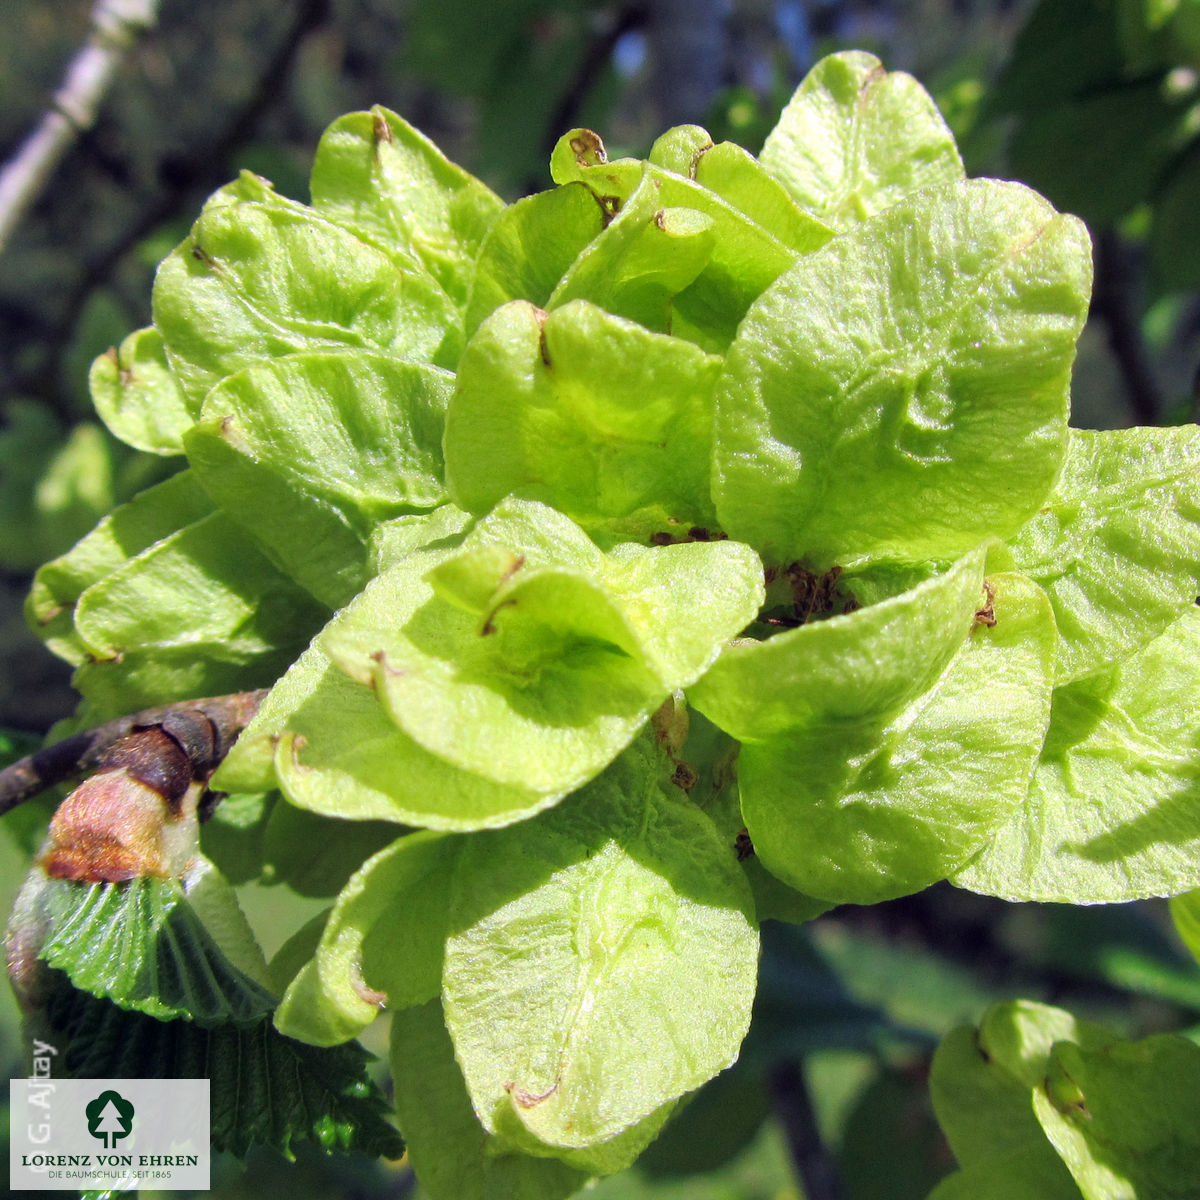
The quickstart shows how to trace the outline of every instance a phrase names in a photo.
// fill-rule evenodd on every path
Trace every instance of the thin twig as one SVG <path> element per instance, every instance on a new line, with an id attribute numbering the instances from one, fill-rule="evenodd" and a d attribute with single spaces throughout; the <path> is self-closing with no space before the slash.
<path id="1" fill-rule="evenodd" d="M 210 720 L 217 736 L 217 762 L 227 752 L 240 732 L 256 713 L 267 688 L 222 696 L 190 700 L 159 706 L 116 719 L 93 729 L 81 732 L 23 758 L 0 771 L 0 816 L 46 789 L 97 767 L 108 749 L 132 731 L 159 726 L 174 715 L 197 713 Z"/>
<path id="2" fill-rule="evenodd" d="M 1097 235 L 1095 254 L 1095 283 L 1092 312 L 1103 321 L 1108 343 L 1121 375 L 1129 404 L 1137 423 L 1148 425 L 1157 423 L 1162 408 L 1161 395 L 1133 304 L 1134 271 L 1129 249 L 1111 229 Z"/>
<path id="3" fill-rule="evenodd" d="M 44 114 L 39 124 L 0 173 L 0 253 L 4 249 L 18 225 L 42 193 L 63 157 L 81 134 L 95 124 L 98 110 L 123 60 L 140 35 L 156 22 L 159 0 L 95 0 L 90 39 L 70 63 L 64 83 L 53 97 L 51 108 Z"/>
<path id="4" fill-rule="evenodd" d="M 227 177 L 227 159 L 250 136 L 265 111 L 283 93 L 297 53 L 306 36 L 328 20 L 330 0 L 304 0 L 296 5 L 294 16 L 246 100 L 217 135 L 173 167 L 173 188 L 148 199 L 137 215 L 111 243 L 86 263 L 77 283 L 68 292 L 54 326 L 44 340 L 53 345 L 68 345 L 84 306 L 96 288 L 106 283 L 121 260 L 157 227 L 180 212 L 196 189 L 215 187 Z M 62 387 L 56 359 L 27 375 L 18 377 L 13 390 L 48 397 L 59 397 Z M 71 397 L 58 399 L 54 407 L 66 416 L 71 410 Z"/>
<path id="5" fill-rule="evenodd" d="M 841 1190 L 835 1166 L 818 1130 L 815 1114 L 802 1068 L 795 1062 L 785 1061 L 776 1065 L 770 1076 L 770 1089 L 774 1110 L 781 1123 L 793 1163 L 799 1175 L 805 1197 L 809 1200 L 841 1200 Z"/>
<path id="6" fill-rule="evenodd" d="M 610 61 L 616 45 L 625 34 L 641 27 L 647 22 L 647 11 L 642 3 L 631 3 L 621 7 L 617 12 L 600 17 L 586 45 L 575 77 L 554 108 L 543 133 L 543 150 L 548 157 L 560 137 L 575 125 L 580 111 L 594 87 L 603 69 Z M 528 190 L 535 191 L 544 186 L 539 178 Z"/>

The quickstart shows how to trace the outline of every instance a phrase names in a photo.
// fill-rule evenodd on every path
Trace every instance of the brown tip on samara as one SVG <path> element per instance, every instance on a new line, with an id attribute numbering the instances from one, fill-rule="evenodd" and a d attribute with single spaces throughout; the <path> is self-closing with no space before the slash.
<path id="1" fill-rule="evenodd" d="M 606 150 L 602 138 L 592 130 L 582 128 L 575 131 L 568 144 L 576 157 L 577 166 L 584 167 L 606 164 L 608 160 Z"/>
<path id="2" fill-rule="evenodd" d="M 698 774 L 687 762 L 679 762 L 674 770 L 671 782 L 685 792 L 690 792 L 695 786 L 698 781 Z"/>
<path id="3" fill-rule="evenodd" d="M 355 993 L 364 1003 L 380 1009 L 386 1008 L 388 997 L 386 992 L 373 988 L 364 981 L 361 972 L 361 966 L 356 963 L 351 974 L 351 984 Z"/>
<path id="4" fill-rule="evenodd" d="M 491 636 L 496 632 L 495 619 L 500 611 L 506 608 L 517 606 L 517 599 L 510 596 L 500 601 L 486 617 L 480 629 L 480 636 Z"/>
<path id="5" fill-rule="evenodd" d="M 985 626 L 989 628 L 995 627 L 997 623 L 994 606 L 995 590 L 993 583 L 985 581 L 984 588 L 986 599 L 984 605 L 974 613 L 974 626 Z"/>
<path id="6" fill-rule="evenodd" d="M 217 270 L 217 264 L 215 259 L 197 243 L 191 247 L 191 254 L 192 258 L 204 265 L 207 269 L 213 270 Z"/>
<path id="7" fill-rule="evenodd" d="M 511 1083 L 504 1085 L 505 1091 L 509 1093 L 514 1101 L 520 1108 L 527 1109 L 532 1108 L 543 1102 L 556 1092 L 560 1082 L 557 1079 L 547 1091 L 540 1093 L 533 1093 L 525 1089 L 517 1087 Z"/>
<path id="8" fill-rule="evenodd" d="M 393 140 L 393 133 L 389 122 L 383 112 L 375 108 L 372 112 L 372 124 L 373 134 L 376 144 L 382 143 L 391 144 Z"/>

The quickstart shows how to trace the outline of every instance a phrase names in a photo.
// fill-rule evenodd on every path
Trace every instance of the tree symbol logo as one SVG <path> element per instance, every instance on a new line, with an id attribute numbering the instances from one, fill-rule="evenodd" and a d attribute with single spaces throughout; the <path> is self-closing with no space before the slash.
<path id="1" fill-rule="evenodd" d="M 133 1129 L 134 1105 L 112 1089 L 103 1092 L 85 1107 L 89 1133 L 94 1137 L 102 1140 L 106 1149 L 113 1149 L 117 1140 L 126 1137 Z"/>

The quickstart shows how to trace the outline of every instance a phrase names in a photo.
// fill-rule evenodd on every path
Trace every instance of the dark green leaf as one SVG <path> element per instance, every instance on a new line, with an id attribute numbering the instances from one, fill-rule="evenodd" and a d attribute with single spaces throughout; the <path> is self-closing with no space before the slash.
<path id="1" fill-rule="evenodd" d="M 51 966 L 65 971 L 76 988 L 161 1020 L 186 1019 L 206 1027 L 228 1024 L 245 1026 L 261 1020 L 274 1008 L 274 998 L 261 984 L 230 963 L 192 907 L 179 880 L 141 877 L 117 884 L 88 884 L 56 879 L 45 882 L 40 899 L 49 928 L 40 956 Z"/>
<path id="2" fill-rule="evenodd" d="M 386 1102 L 364 1071 L 370 1057 L 357 1043 L 320 1049 L 281 1036 L 267 1019 L 246 1027 L 223 1025 L 208 1029 L 186 1021 L 161 1021 L 71 989 L 64 981 L 47 1010 L 51 1025 L 66 1041 L 61 1061 L 69 1078 L 209 1078 L 212 1146 L 243 1158 L 253 1146 L 268 1146 L 293 1159 L 293 1145 L 308 1140 L 327 1153 L 355 1150 L 396 1159 L 403 1153 L 402 1139 L 385 1118 Z"/>

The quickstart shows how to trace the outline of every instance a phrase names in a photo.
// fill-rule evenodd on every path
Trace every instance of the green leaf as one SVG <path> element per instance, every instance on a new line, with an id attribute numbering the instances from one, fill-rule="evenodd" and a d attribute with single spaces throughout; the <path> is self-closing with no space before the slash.
<path id="1" fill-rule="evenodd" d="M 391 1067 L 396 1086 L 397 1117 L 406 1137 L 411 1161 L 430 1200 L 564 1200 L 585 1185 L 589 1176 L 554 1159 L 523 1154 L 483 1128 L 472 1107 L 445 1023 L 440 1002 L 436 998 L 425 1004 L 396 1013 L 391 1022 Z"/>
<path id="2" fill-rule="evenodd" d="M 803 929 L 776 929 L 766 952 L 777 957 L 760 989 L 760 1004 L 771 1013 L 760 1052 L 769 1058 L 782 1052 L 807 1054 L 828 1044 L 831 1037 L 844 1046 L 874 1053 L 897 1042 L 920 1048 L 935 1042 L 970 1014 L 978 1013 L 996 998 L 997 990 L 970 965 L 935 951 L 915 955 L 911 945 L 882 929 L 856 928 L 848 921 L 818 921 Z"/>
<path id="3" fill-rule="evenodd" d="M 398 831 L 393 821 L 347 821 L 320 815 L 281 802 L 273 806 L 263 836 L 264 877 L 271 884 L 283 883 L 300 895 L 312 897 L 336 896 L 366 859 L 396 839 Z"/>
<path id="4" fill-rule="evenodd" d="M 733 1160 L 752 1144 L 771 1115 L 771 1099 L 761 1064 L 749 1061 L 744 1051 L 738 1062 L 709 1081 L 682 1102 L 660 1134 L 638 1160 L 637 1169 L 640 1173 L 665 1182 L 673 1176 L 709 1176 Z"/>
<path id="5" fill-rule="evenodd" d="M 329 350 L 347 347 L 382 351 L 394 357 L 430 361 L 456 317 L 443 291 L 423 273 L 403 273 L 391 259 L 339 226 L 297 206 L 242 202 L 214 205 L 205 209 L 186 241 L 159 267 L 154 293 L 154 317 L 165 343 L 171 368 L 191 403 L 198 404 L 216 382 L 256 362 L 306 350 Z"/>
<path id="6" fill-rule="evenodd" d="M 270 694 L 213 779 L 212 786 L 233 791 L 264 790 L 279 785 L 298 807 L 335 817 L 376 818 L 447 829 L 469 829 L 507 823 L 554 803 L 571 785 L 551 779 L 538 757 L 540 725 L 528 747 L 511 746 L 486 727 L 464 729 L 464 737 L 489 766 L 494 756 L 502 769 L 511 755 L 518 755 L 510 783 L 457 767 L 422 747 L 390 720 L 366 682 L 373 678 L 372 649 L 383 630 L 400 628 L 406 612 L 435 606 L 452 626 L 463 622 L 468 647 L 478 643 L 481 616 L 437 595 L 424 577 L 452 553 L 441 534 L 462 524 L 442 510 L 428 518 L 400 520 L 394 564 L 334 621 L 320 643 L 305 652 Z M 438 578 L 445 593 L 471 588 L 482 565 L 481 593 L 490 598 L 504 570 L 494 566 L 497 547 L 503 552 L 503 567 L 512 564 L 514 544 L 540 557 L 608 568 L 600 580 L 609 591 L 583 590 L 595 619 L 604 619 L 650 666 L 623 669 L 619 651 L 600 655 L 597 671 L 611 658 L 638 686 L 635 709 L 617 728 L 628 739 L 678 680 L 694 678 L 717 651 L 721 641 L 754 613 L 760 593 L 760 567 L 746 549 L 720 543 L 649 550 L 628 546 L 606 558 L 562 517 L 542 523 L 544 510 L 517 504 L 484 524 L 472 552 Z M 544 629 L 536 590 L 523 593 L 532 621 L 528 639 L 513 641 L 511 651 L 541 655 Z M 350 645 L 364 681 L 356 681 L 332 666 L 322 647 L 327 638 Z M 587 658 L 594 653 L 584 641 L 573 663 L 562 663 L 562 677 L 587 692 Z M 597 771 L 623 745 L 601 724 L 592 753 L 600 761 L 584 770 Z M 578 626 L 586 614 L 574 611 L 570 600 L 580 592 L 568 589 L 554 606 L 554 621 Z M 566 725 L 562 769 L 583 774 L 570 748 L 571 727 Z M 522 775 L 522 761 L 537 765 L 545 791 Z M 417 556 L 412 552 L 423 536 L 440 540 L 440 548 Z M 469 714 L 454 709 L 455 688 L 448 694 L 451 721 L 464 722 Z M 585 705 L 596 701 L 585 694 L 571 703 Z M 682 614 L 692 608 L 691 627 Z"/>
<path id="7" fill-rule="evenodd" d="M 601 200 L 607 200 L 606 209 L 610 212 L 616 212 L 620 201 L 626 198 L 637 184 L 643 165 L 639 160 L 626 157 L 610 162 L 603 141 L 593 130 L 578 128 L 560 136 L 551 153 L 550 174 L 555 183 L 561 186 L 577 181 L 585 182 Z"/>
<path id="8" fill-rule="evenodd" d="M 566 517 L 539 504 L 510 499 L 477 525 L 458 551 L 440 565 L 416 554 L 375 579 L 321 636 L 322 647 L 348 675 L 373 686 L 396 725 L 427 750 L 466 771 L 505 786 L 560 797 L 593 777 L 622 750 L 670 691 L 694 682 L 716 656 L 721 645 L 754 615 L 761 597 L 761 566 L 749 548 L 728 541 L 648 548 L 624 543 L 606 556 Z"/>
<path id="9" fill-rule="evenodd" d="M 713 255 L 717 237 L 716 223 L 711 216 L 692 208 L 666 206 L 661 187 L 647 165 L 638 184 L 605 229 L 586 246 L 564 274 L 547 301 L 547 309 L 561 306 L 578 299 L 587 299 L 614 314 L 628 318 L 660 333 L 671 329 L 672 300 L 699 277 Z"/>
<path id="10" fill-rule="evenodd" d="M 1033 1090 L 1033 1106 L 1046 1134 L 1069 1168 L 1085 1200 L 1187 1196 L 1200 1176 L 1200 1135 L 1197 1124 L 1197 1097 L 1200 1093 L 1200 1046 L 1179 1035 L 1159 1034 L 1134 1043 L 1113 1038 L 1107 1046 L 1086 1046 L 1061 1041 L 1051 1050 L 1044 1086 Z"/>
<path id="11" fill-rule="evenodd" d="M 668 230 L 685 236 L 678 243 L 656 238 L 647 228 L 647 252 L 653 245 L 660 248 L 647 259 L 653 275 L 675 282 L 692 269 L 692 257 L 698 257 L 699 244 L 686 239 L 689 233 L 698 233 L 704 223 L 687 214 L 670 215 L 670 210 L 686 210 L 712 222 L 711 256 L 696 268 L 700 274 L 674 298 L 670 331 L 697 342 L 704 349 L 724 352 L 749 306 L 795 259 L 794 252 L 761 226 L 706 187 L 673 172 L 627 159 L 607 164 L 599 137 L 587 130 L 577 130 L 561 138 L 552 157 L 552 175 L 560 185 L 580 180 L 590 187 L 607 212 L 618 214 L 611 230 L 628 207 L 635 218 L 632 233 L 640 230 L 642 221 L 655 220 L 660 210 Z M 607 308 L 605 301 L 591 294 L 589 287 L 605 288 L 604 251 L 599 250 L 603 236 L 582 254 L 571 274 L 591 272 L 590 283 L 570 283 L 568 276 L 551 305 L 572 298 L 592 299 Z M 661 258 L 661 251 L 668 246 L 691 249 L 672 270 Z M 826 241 L 829 231 L 822 225 L 813 225 L 810 250 Z M 599 147 L 598 153 L 577 154 L 572 147 L 582 135 L 588 146 Z M 593 268 L 585 266 L 590 254 L 603 255 Z M 627 267 L 632 289 L 637 274 Z"/>
<path id="12" fill-rule="evenodd" d="M 112 511 L 69 552 L 43 565 L 36 574 L 26 606 L 27 620 L 52 651 L 76 665 L 85 661 L 89 651 L 74 629 L 74 608 L 85 590 L 157 542 L 213 512 L 213 504 L 190 471 L 183 471 L 152 487 Z"/>
<path id="13" fill-rule="evenodd" d="M 607 216 L 589 188 L 578 182 L 523 198 L 505 209 L 493 225 L 479 252 L 465 322 L 468 339 L 491 312 L 510 300 L 522 299 L 543 308 L 561 279 L 587 245 L 601 232 Z"/>
<path id="14" fill-rule="evenodd" d="M 501 823 L 538 810 L 556 799 L 519 786 L 509 788 L 471 775 L 436 758 L 407 737 L 390 721 L 371 690 L 335 668 L 319 645 L 310 646 L 274 687 L 211 781 L 213 787 L 237 791 L 283 786 L 290 800 L 301 808 L 332 817 L 378 819 L 449 828 L 477 828 L 480 824 Z M 445 540 L 456 541 L 464 514 L 449 505 L 425 517 L 400 518 L 385 526 L 387 546 L 378 552 L 394 557 L 394 566 L 403 566 L 426 541 L 441 545 L 420 560 L 424 571 L 450 553 Z M 378 580 L 339 620 L 354 620 L 380 593 Z M 393 618 L 386 589 L 381 597 L 385 623 Z"/>
<path id="15" fill-rule="evenodd" d="M 883 557 L 907 560 L 955 556 L 988 535 L 1011 535 L 1036 511 L 1056 479 L 1065 448 L 1070 367 L 1087 308 L 1092 260 L 1085 228 L 1018 184 L 981 180 L 923 192 L 899 203 L 796 263 L 757 303 L 739 330 L 716 390 L 716 501 L 723 528 L 781 563 L 800 558 L 821 569 Z"/>
<path id="16" fill-rule="evenodd" d="M 264 857 L 263 841 L 268 821 L 278 800 L 277 792 L 265 792 L 225 795 L 200 827 L 200 843 L 203 854 L 215 864 L 225 879 L 235 885 L 257 878 L 262 874 Z"/>
<path id="17" fill-rule="evenodd" d="M 1091 1048 L 1097 1048 L 1118 1040 L 1100 1025 L 1076 1018 L 1070 1011 L 1026 1000 L 1000 1002 L 987 1010 L 980 1022 L 978 1038 L 980 1050 L 1029 1090 L 1044 1087 L 1051 1054 L 1056 1043 L 1068 1042 Z"/>
<path id="18" fill-rule="evenodd" d="M 0 768 L 8 766 L 20 759 L 35 752 L 43 746 L 43 739 L 35 733 L 0 726 Z"/>
<path id="19" fill-rule="evenodd" d="M 461 842 L 451 835 L 423 831 L 397 839 L 369 859 L 342 890 L 324 926 L 315 954 L 293 979 L 279 1007 L 275 1024 L 282 1033 L 316 1045 L 332 1045 L 356 1036 L 385 1008 L 395 1011 L 424 1003 L 439 996 L 451 877 Z"/>
<path id="20" fill-rule="evenodd" d="M 833 231 L 796 203 L 785 187 L 766 170 L 750 153 L 731 142 L 723 142 L 703 150 L 696 159 L 691 175 L 695 181 L 723 198 L 798 254 L 808 254 L 828 241 Z"/>
<path id="21" fill-rule="evenodd" d="M 0 431 L 0 561 L 10 569 L 33 568 L 51 550 L 38 527 L 36 499 L 33 494 L 60 446 L 63 435 L 61 424 L 47 407 L 32 400 L 19 398 L 7 401 L 2 410 L 3 427 Z"/>
<path id="22" fill-rule="evenodd" d="M 793 889 L 767 870 L 752 850 L 741 809 L 736 770 L 738 743 L 713 725 L 696 709 L 686 711 L 689 731 L 679 758 L 685 778 L 695 778 L 688 795 L 713 822 L 725 844 L 737 857 L 754 895 L 756 917 L 760 924 L 770 919 L 802 924 L 820 915 L 831 906 Z"/>
<path id="23" fill-rule="evenodd" d="M 247 749 L 228 768 L 240 780 L 259 778 L 265 770 L 297 807 L 326 816 L 356 820 L 388 820 L 415 826 L 464 830 L 516 821 L 554 803 L 559 796 L 516 785 L 506 785 L 475 775 L 438 758 L 402 732 L 388 716 L 372 689 L 341 672 L 317 645 L 312 647 L 297 661 L 271 693 L 237 745 L 247 742 Z M 224 767 L 213 782 L 222 787 L 227 773 Z"/>
<path id="24" fill-rule="evenodd" d="M 1200 961 L 1200 891 L 1194 891 L 1171 897 L 1169 905 L 1177 933 L 1194 958 Z"/>
<path id="25" fill-rule="evenodd" d="M 830 55 L 816 64 L 799 87 L 763 147 L 761 164 L 784 184 L 801 208 L 841 230 L 885 209 L 919 189 L 962 179 L 963 169 L 952 134 L 930 96 L 913 77 L 903 72 L 887 72 L 876 57 L 860 50 Z"/>
<path id="26" fill-rule="evenodd" d="M 1200 285 L 1200 239 L 1192 219 L 1200 200 L 1200 143 L 1194 141 L 1178 158 L 1156 192 L 1152 212 L 1148 248 L 1153 277 L 1163 291 L 1193 289 Z"/>
<path id="27" fill-rule="evenodd" d="M 931 1087 L 936 1113 L 964 1170 L 948 1178 L 931 1195 L 930 1200 L 965 1200 L 976 1195 L 998 1200 L 1027 1195 L 1050 1200 L 1077 1200 L 1079 1192 L 1053 1146 L 1048 1141 L 1035 1110 L 1039 1097 L 1044 1098 L 1053 1056 L 1062 1047 L 1103 1050 L 1119 1040 L 1099 1026 L 1077 1019 L 1070 1012 L 1029 1001 L 1007 1001 L 988 1008 L 977 1029 L 960 1027 L 946 1036 L 933 1059 Z"/>
<path id="28" fill-rule="evenodd" d="M 134 331 L 120 345 L 95 359 L 89 375 L 89 390 L 97 412 L 114 435 L 138 449 L 154 454 L 177 455 L 183 453 L 182 434 L 194 423 L 198 406 L 188 403 L 170 370 L 161 335 L 153 327 Z"/>
<path id="29" fill-rule="evenodd" d="M 943 1172 L 944 1142 L 929 1103 L 927 1081 L 907 1063 L 879 1067 L 873 1078 L 856 1096 L 844 1123 L 835 1161 L 846 1195 L 883 1200 L 926 1200 L 930 1187 L 936 1184 Z"/>
<path id="30" fill-rule="evenodd" d="M 294 978 L 310 961 L 315 953 L 331 907 L 319 912 L 289 936 L 273 956 L 268 966 L 268 976 L 278 994 L 284 995 Z"/>
<path id="31" fill-rule="evenodd" d="M 721 362 L 685 341 L 655 334 L 580 300 L 547 314 L 521 301 L 501 308 L 482 325 L 462 358 L 446 424 L 446 473 L 455 502 L 472 511 L 487 511 L 511 492 L 552 504 L 592 533 L 643 538 L 670 526 L 711 526 L 716 520 L 709 496 L 709 467 L 712 450 L 712 390 Z"/>
<path id="32" fill-rule="evenodd" d="M 702 155 L 713 147 L 713 139 L 706 129 L 698 125 L 688 125 L 671 127 L 654 141 L 647 157 L 647 162 L 688 178 L 695 179 L 697 165 Z"/>
<path id="33" fill-rule="evenodd" d="M 30 571 L 49 556 L 61 554 L 112 506 L 114 499 L 114 444 L 96 423 L 86 422 L 65 430 L 46 405 L 16 398 L 5 403 L 2 414 L 4 427 L 0 432 L 0 564 L 11 571 Z"/>
<path id="34" fill-rule="evenodd" d="M 1167 95 L 1157 72 L 1146 80 L 1113 80 L 1094 92 L 1078 95 L 1026 114 L 1016 129 L 1009 145 L 1010 170 L 1065 210 L 1076 212 L 1094 228 L 1104 228 L 1153 194 L 1156 183 L 1189 131 L 1191 97 L 1184 103 Z M 1069 156 L 1062 153 L 1064 145 L 1073 148 Z"/>
<path id="35" fill-rule="evenodd" d="M 1072 430 L 1062 475 L 1043 507 L 1010 543 L 1015 563 L 1047 590 L 1061 637 L 1056 680 L 1062 684 L 1113 665 L 1164 631 L 1200 595 L 1200 432 L 1193 426 L 1096 432 Z"/>
<path id="36" fill-rule="evenodd" d="M 196 650 L 182 646 L 136 648 L 118 657 L 85 662 L 72 676 L 72 685 L 85 699 L 77 711 L 75 729 L 97 724 L 156 705 L 268 686 L 294 655 L 295 647 L 248 660 L 242 653 L 225 654 L 217 646 L 204 646 Z"/>
<path id="37" fill-rule="evenodd" d="M 990 576 L 995 626 L 977 625 L 931 689 L 891 695 L 881 704 L 872 693 L 870 673 L 856 695 L 844 684 L 814 698 L 808 722 L 766 741 L 743 745 L 738 767 L 743 815 L 757 855 L 769 870 L 803 893 L 834 902 L 871 903 L 919 890 L 957 871 L 1024 800 L 1048 719 L 1054 633 L 1049 604 L 1038 588 L 1019 575 Z"/>
<path id="38" fill-rule="evenodd" d="M 1080 1193 L 1059 1158 L 1043 1139 L 1001 1160 L 955 1172 L 942 1180 L 929 1194 L 927 1200 L 1080 1200 Z"/>
<path id="39" fill-rule="evenodd" d="M 376 524 L 401 513 L 436 507 L 443 502 L 441 441 L 452 376 L 435 368 L 391 359 L 359 350 L 294 355 L 252 367 L 223 381 L 206 397 L 198 426 L 185 438 L 188 457 L 205 488 L 231 518 L 249 532 L 279 566 L 323 602 L 335 608 L 351 599 L 367 580 L 366 545 Z"/>
<path id="40" fill-rule="evenodd" d="M 896 595 L 843 615 L 782 631 L 762 642 L 745 639 L 725 648 L 717 662 L 688 692 L 689 701 L 712 721 L 743 742 L 758 742 L 830 719 L 843 720 L 874 712 L 894 711 L 926 692 L 939 678 L 967 636 L 975 614 L 985 606 L 984 575 L 987 546 L 980 546 L 941 572 Z"/>
<path id="41" fill-rule="evenodd" d="M 1056 690 L 1045 746 L 1027 799 L 997 832 L 991 844 L 953 880 L 962 887 L 1009 899 L 1101 903 L 1175 894 L 1200 886 L 1200 801 L 1194 784 L 1200 768 L 1200 717 L 1193 699 L 1200 684 L 1200 610 L 1193 606 L 1153 642 L 1109 671 Z"/>
<path id="42" fill-rule="evenodd" d="M 1048 1200 L 1078 1200 L 1078 1192 L 1066 1168 L 1048 1141 L 1032 1109 L 1030 1089 L 981 1045 L 977 1030 L 965 1025 L 945 1035 L 934 1056 L 929 1080 L 934 1110 L 963 1171 L 935 1191 L 930 1199 L 977 1195 L 1003 1200 L 1023 1195 L 1044 1197 Z M 981 1189 L 972 1194 L 970 1186 Z"/>
<path id="43" fill-rule="evenodd" d="M 466 840 L 456 866 L 443 978 L 447 1022 L 473 1103 L 486 1129 L 561 1152 L 595 1151 L 572 1161 L 607 1171 L 617 1166 L 603 1145 L 647 1118 L 665 1116 L 664 1107 L 732 1063 L 746 1030 L 755 981 L 757 949 L 749 890 L 733 856 L 707 818 L 678 791 L 661 783 L 671 768 L 652 743 L 640 742 L 564 805 L 519 826 Z"/>
<path id="44" fill-rule="evenodd" d="M 1129 8 L 1124 0 L 1105 0 L 1082 7 L 1072 0 L 1040 0 L 1016 37 L 1012 57 L 996 82 L 995 95 L 988 100 L 999 112 L 1033 113 L 1058 105 L 1073 96 L 1097 91 L 1118 78 L 1126 67 L 1117 18 L 1118 7 Z"/>
<path id="45" fill-rule="evenodd" d="M 310 181 L 314 207 L 353 230 L 365 240 L 390 252 L 395 248 L 416 257 L 460 308 L 465 307 L 475 259 L 488 231 L 503 210 L 505 203 L 480 181 L 447 160 L 432 142 L 394 113 L 377 105 L 368 112 L 351 113 L 336 120 L 325 132 L 318 147 Z"/>
<path id="46" fill-rule="evenodd" d="M 208 1029 L 186 1021 L 161 1021 L 70 989 L 65 982 L 49 1005 L 50 1024 L 62 1039 L 64 1075 L 75 1078 L 210 1078 L 212 1147 L 243 1158 L 253 1146 L 268 1146 L 294 1160 L 293 1145 L 307 1140 L 326 1153 L 356 1150 L 374 1156 L 401 1157 L 403 1141 L 385 1118 L 386 1102 L 366 1074 L 367 1053 L 356 1044 L 325 1048 L 312 1047 L 277 1034 L 267 1019 L 245 1027 L 224 1025 Z"/>
<path id="47" fill-rule="evenodd" d="M 94 716 L 115 706 L 114 716 L 158 703 L 270 684 L 321 624 L 326 611 L 275 569 L 225 516 L 215 512 L 156 542 L 87 588 L 78 601 L 75 620 L 78 633 L 96 662 L 82 668 L 75 683 L 94 705 Z M 213 666 L 212 688 L 203 689 L 208 665 Z"/>
<path id="48" fill-rule="evenodd" d="M 75 987 L 110 1000 L 122 1008 L 137 1011 L 162 1020 L 185 1019 L 207 1027 L 230 1023 L 243 1026 L 260 1020 L 274 1008 L 274 998 L 263 985 L 230 962 L 193 909 L 180 880 L 142 877 L 115 884 L 84 884 L 55 878 L 45 881 L 39 900 L 50 927 L 39 956 L 51 966 L 66 971 Z"/>
<path id="49" fill-rule="evenodd" d="M 373 575 L 381 574 L 416 550 L 425 547 L 443 549 L 460 544 L 465 533 L 474 522 L 474 517 L 452 504 L 445 504 L 431 513 L 409 515 L 393 518 L 380 524 L 373 530 L 370 545 L 370 559 Z"/>

